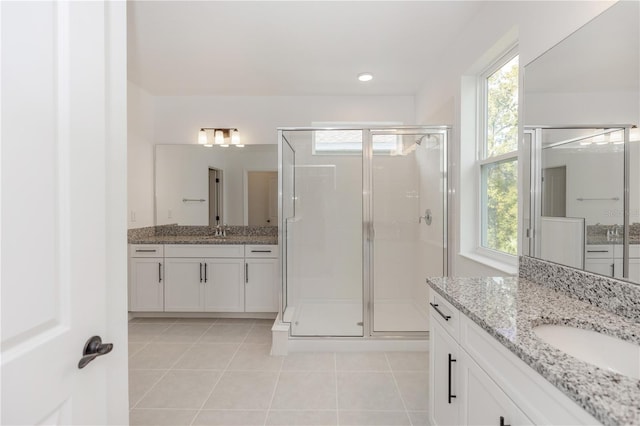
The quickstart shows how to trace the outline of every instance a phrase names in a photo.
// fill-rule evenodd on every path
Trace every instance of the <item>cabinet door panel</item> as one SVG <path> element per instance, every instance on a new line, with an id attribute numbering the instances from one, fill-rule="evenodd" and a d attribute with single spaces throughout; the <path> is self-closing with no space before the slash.
<path id="1" fill-rule="evenodd" d="M 246 259 L 248 279 L 245 284 L 245 312 L 277 312 L 278 308 L 277 268 L 278 264 L 277 259 Z"/>
<path id="2" fill-rule="evenodd" d="M 513 426 L 534 424 L 526 416 L 483 370 L 476 364 L 466 352 L 462 349 L 460 368 L 461 373 L 462 391 L 464 398 L 461 402 L 464 408 L 462 410 L 463 415 L 462 423 L 472 425 L 501 425 L 501 417 L 504 423 Z"/>
<path id="3" fill-rule="evenodd" d="M 207 267 L 206 278 L 204 285 L 204 310 L 208 312 L 244 312 L 244 259 L 207 259 L 206 263 Z"/>
<path id="4" fill-rule="evenodd" d="M 202 260 L 198 259 L 165 258 L 165 311 L 181 312 L 198 311 L 202 311 L 203 307 L 201 301 L 202 284 L 200 281 Z"/>
<path id="5" fill-rule="evenodd" d="M 613 259 L 585 259 L 585 270 L 591 272 L 607 276 L 612 277 L 614 272 L 614 263 Z"/>
<path id="6" fill-rule="evenodd" d="M 459 397 L 458 393 L 459 361 L 458 357 L 460 350 L 458 345 L 453 339 L 442 327 L 432 315 L 430 319 L 431 326 L 430 341 L 431 339 L 430 373 L 433 377 L 430 381 L 429 398 L 431 421 L 432 425 L 459 425 Z M 456 395 L 450 399 L 449 395 Z"/>
<path id="7" fill-rule="evenodd" d="M 129 310 L 140 312 L 146 311 L 155 312 L 162 312 L 164 308 L 163 262 L 163 258 L 130 258 L 130 265 L 129 277 L 130 287 L 130 301 Z"/>

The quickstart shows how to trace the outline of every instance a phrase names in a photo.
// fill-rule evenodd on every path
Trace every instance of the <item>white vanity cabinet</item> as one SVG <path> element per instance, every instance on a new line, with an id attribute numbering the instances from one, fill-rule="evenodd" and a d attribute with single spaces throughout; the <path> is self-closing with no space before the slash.
<path id="1" fill-rule="evenodd" d="M 163 245 L 131 245 L 129 249 L 129 256 L 130 258 L 128 271 L 129 287 L 129 311 L 147 312 L 164 311 L 164 270 Z"/>
<path id="2" fill-rule="evenodd" d="M 244 246 L 238 245 L 176 245 L 165 245 L 165 263 L 166 267 L 165 290 L 165 302 L 164 311 L 169 312 L 242 312 L 244 308 Z"/>
<path id="3" fill-rule="evenodd" d="M 620 244 L 602 244 L 600 245 L 586 245 L 585 252 L 585 270 L 607 276 L 622 279 L 623 277 L 623 246 Z M 636 244 L 629 245 L 629 270 L 628 279 L 635 282 L 640 282 L 640 245 Z"/>
<path id="4" fill-rule="evenodd" d="M 475 361 L 466 351 L 460 350 L 459 362 L 460 376 L 460 392 L 463 396 L 460 401 L 461 409 L 459 424 L 478 425 L 530 425 L 534 424 L 516 405 Z"/>
<path id="5" fill-rule="evenodd" d="M 245 248 L 245 312 L 278 312 L 278 254 L 277 245 L 247 245 Z"/>
<path id="6" fill-rule="evenodd" d="M 508 425 L 512 426 L 537 424 L 554 425 L 588 425 L 599 424 L 594 418 L 552 385 L 490 335 L 431 289 L 430 294 L 430 331 L 429 418 L 431 425 Z"/>
<path id="7" fill-rule="evenodd" d="M 432 315 L 431 320 L 430 346 L 430 364 L 429 391 L 430 399 L 429 404 L 430 424 L 435 425 L 459 425 L 460 400 L 458 397 L 460 389 L 459 381 L 460 373 L 459 361 L 460 357 L 460 349 L 458 344 L 439 323 Z"/>
<path id="8" fill-rule="evenodd" d="M 133 312 L 237 312 L 270 313 L 278 311 L 279 278 L 278 245 L 170 244 L 160 245 L 140 244 L 130 246 L 129 273 L 129 310 Z"/>

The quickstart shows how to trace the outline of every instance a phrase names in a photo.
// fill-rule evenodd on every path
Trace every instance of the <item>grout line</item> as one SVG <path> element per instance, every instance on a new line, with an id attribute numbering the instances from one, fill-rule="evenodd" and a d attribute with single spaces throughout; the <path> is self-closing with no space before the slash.
<path id="1" fill-rule="evenodd" d="M 334 368 L 335 388 L 336 410 L 336 425 L 340 425 L 339 413 L 340 411 L 339 407 L 338 388 L 338 379 L 337 358 L 337 353 L 333 351 Z"/>
<path id="2" fill-rule="evenodd" d="M 175 365 L 182 359 L 189 350 L 195 346 L 195 345 L 201 338 L 209 329 L 214 324 L 212 324 L 184 351 L 177 359 L 165 372 L 140 398 L 130 409 L 131 410 L 138 407 L 138 405 L 155 387 L 170 371 L 174 369 Z M 159 343 L 163 344 L 167 343 L 172 344 L 184 344 L 186 343 L 174 342 L 155 342 L 152 340 L 147 344 L 154 343 Z M 174 325 L 170 325 L 170 326 L 163 330 L 160 334 L 165 332 Z"/>
<path id="3" fill-rule="evenodd" d="M 266 426 L 269 414 L 272 409 L 272 404 L 275 397 L 276 391 L 278 387 L 283 369 L 284 359 L 283 357 L 280 367 L 276 381 L 273 389 L 268 408 L 267 408 L 264 421 L 263 424 Z"/>
<path id="4" fill-rule="evenodd" d="M 404 408 L 405 415 L 407 416 L 410 425 L 413 425 L 413 423 L 410 416 L 408 411 L 407 406 L 401 392 L 395 376 L 395 373 L 392 368 L 388 357 L 386 352 L 383 352 L 386 360 L 388 364 L 391 375 L 395 385 L 397 391 Z"/>
<path id="5" fill-rule="evenodd" d="M 203 410 L 207 402 L 208 401 L 223 377 L 226 373 L 233 360 L 236 356 L 238 352 L 246 340 L 248 336 L 250 331 L 253 327 L 253 324 L 242 341 L 238 346 L 225 367 L 221 372 L 219 376 L 211 390 L 197 411 L 195 415 L 190 424 L 192 426 L 195 421 Z M 215 323 L 214 323 L 202 334 L 196 343 L 199 342 L 206 333 Z"/>

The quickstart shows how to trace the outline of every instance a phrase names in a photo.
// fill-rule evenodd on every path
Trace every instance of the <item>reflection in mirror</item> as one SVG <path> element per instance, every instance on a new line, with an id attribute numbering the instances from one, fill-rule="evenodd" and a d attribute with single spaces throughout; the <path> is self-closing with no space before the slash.
<path id="1" fill-rule="evenodd" d="M 640 282 L 640 140 L 636 126 L 640 120 L 639 78 L 640 74 L 640 7 L 638 2 L 619 2 L 524 68 L 524 140 L 531 148 L 524 163 L 531 168 L 524 183 L 526 188 L 532 188 L 532 197 L 525 204 L 529 214 L 528 230 L 529 244 L 522 245 L 530 255 L 609 276 Z"/>
<path id="2" fill-rule="evenodd" d="M 228 225 L 254 225 L 277 226 L 277 145 L 250 145 L 243 148 L 230 147 L 226 148 L 195 145 L 156 145 L 155 162 L 155 181 L 156 225 L 172 224 L 205 226 Z"/>

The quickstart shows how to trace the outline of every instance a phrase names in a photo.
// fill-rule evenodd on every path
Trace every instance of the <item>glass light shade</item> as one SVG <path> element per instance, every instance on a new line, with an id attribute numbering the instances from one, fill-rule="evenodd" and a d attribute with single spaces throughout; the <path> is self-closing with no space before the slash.
<path id="1" fill-rule="evenodd" d="M 207 146 L 207 135 L 205 130 L 203 129 L 201 129 L 198 133 L 198 144 Z"/>
<path id="2" fill-rule="evenodd" d="M 239 131 L 236 129 L 235 129 L 231 131 L 231 144 L 235 145 L 239 145 L 240 144 L 240 140 Z"/>
<path id="3" fill-rule="evenodd" d="M 358 80 L 362 82 L 367 82 L 372 80 L 373 79 L 373 75 L 370 73 L 366 72 L 358 75 Z"/>
<path id="4" fill-rule="evenodd" d="M 215 130 L 215 134 L 214 139 L 215 144 L 219 145 L 223 145 L 224 143 L 224 134 L 222 130 Z"/>

